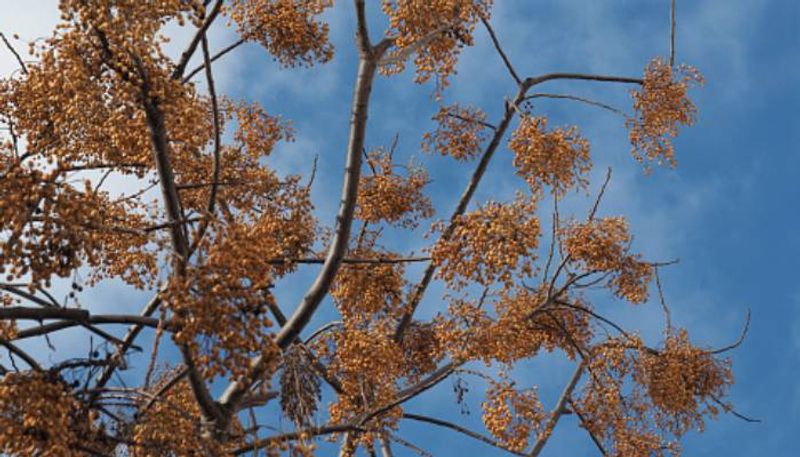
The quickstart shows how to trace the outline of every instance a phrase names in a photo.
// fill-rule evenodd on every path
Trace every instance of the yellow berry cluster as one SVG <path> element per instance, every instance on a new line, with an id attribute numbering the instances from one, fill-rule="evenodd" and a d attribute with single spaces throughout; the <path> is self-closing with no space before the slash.
<path id="1" fill-rule="evenodd" d="M 488 203 L 474 211 L 458 216 L 455 222 L 455 228 L 449 237 L 439 239 L 431 250 L 432 261 L 438 266 L 437 277 L 444 279 L 451 287 L 462 288 L 470 281 L 485 285 L 497 282 L 510 286 L 515 276 L 529 276 L 533 274 L 532 264 L 540 233 L 540 225 L 535 213 L 535 201 L 521 197 L 513 202 L 505 204 L 494 202 Z"/>
<path id="2" fill-rule="evenodd" d="M 417 83 L 424 83 L 435 75 L 437 82 L 437 93 L 446 86 L 448 77 L 454 74 L 458 55 L 463 47 L 472 45 L 474 28 L 481 17 L 488 19 L 493 0 L 383 0 L 382 7 L 389 20 L 388 36 L 394 37 L 394 49 L 389 53 L 389 57 L 404 53 L 408 47 L 415 50 L 416 79 Z M 383 72 L 389 74 L 399 73 L 405 69 L 405 59 L 396 59 L 389 65 L 382 67 Z"/>
<path id="3" fill-rule="evenodd" d="M 332 0 L 236 0 L 229 8 L 232 19 L 236 21 L 240 32 L 245 39 L 256 41 L 263 45 L 283 66 L 312 65 L 316 62 L 325 63 L 333 57 L 333 47 L 329 40 L 329 24 L 317 20 L 317 17 L 334 4 Z"/>
<path id="4" fill-rule="evenodd" d="M 648 284 L 653 275 L 653 267 L 648 263 L 641 261 L 640 256 L 627 253 L 631 239 L 627 222 L 623 217 L 610 217 L 591 220 L 585 223 L 575 223 L 563 229 L 564 239 L 563 243 L 571 261 L 581 264 L 585 272 L 606 272 L 614 273 L 609 285 L 615 294 L 633 303 L 644 303 L 648 296 Z"/>
<path id="5" fill-rule="evenodd" d="M 640 162 L 650 162 L 655 161 L 660 165 L 665 163 L 672 166 L 676 164 L 672 139 L 678 135 L 678 125 L 693 125 L 696 117 L 696 108 L 687 95 L 688 89 L 693 86 L 703 84 L 704 80 L 696 69 L 685 65 L 674 69 L 661 59 L 653 59 L 645 69 L 643 84 L 640 90 L 632 91 L 635 115 L 627 121 L 633 156 Z"/>
<path id="6" fill-rule="evenodd" d="M 423 189 L 428 182 L 428 173 L 418 165 L 411 163 L 406 167 L 406 177 L 394 171 L 400 166 L 393 164 L 391 154 L 381 148 L 368 152 L 366 159 L 371 170 L 372 174 L 362 176 L 360 182 L 355 216 L 359 219 L 369 223 L 377 223 L 382 221 L 410 228 L 416 227 L 419 219 L 432 217 L 433 213 L 429 198 L 424 194 Z"/>
<path id="7" fill-rule="evenodd" d="M 463 107 L 457 104 L 443 106 L 432 118 L 437 124 L 436 131 L 425 133 L 423 137 L 422 150 L 430 153 L 437 152 L 443 155 L 448 155 L 459 161 L 466 161 L 474 158 L 481 152 L 481 146 L 487 139 L 487 126 L 485 124 L 486 114 L 478 108 L 468 107 Z"/>
<path id="8" fill-rule="evenodd" d="M 587 175 L 591 168 L 589 142 L 578 134 L 576 127 L 562 128 L 547 130 L 547 119 L 543 117 L 534 117 L 525 115 L 509 141 L 509 149 L 514 152 L 514 164 L 518 174 L 525 179 L 534 193 L 538 193 L 544 185 L 550 186 L 554 195 L 559 197 L 575 186 L 585 188 L 588 183 Z"/>

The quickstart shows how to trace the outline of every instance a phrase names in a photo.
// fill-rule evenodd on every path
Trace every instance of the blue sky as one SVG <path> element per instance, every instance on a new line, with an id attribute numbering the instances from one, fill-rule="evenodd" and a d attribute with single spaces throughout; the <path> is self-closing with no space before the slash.
<path id="1" fill-rule="evenodd" d="M 749 306 L 753 318 L 745 344 L 731 353 L 736 379 L 730 397 L 740 412 L 762 419 L 762 424 L 747 424 L 729 415 L 710 422 L 704 435 L 690 434 L 684 440 L 685 456 L 798 455 L 793 435 L 800 426 L 800 285 L 794 277 L 800 257 L 800 179 L 800 114 L 800 3 L 789 0 L 707 0 L 696 2 L 678 1 L 677 61 L 694 65 L 706 76 L 707 86 L 692 93 L 699 110 L 699 121 L 676 141 L 678 168 L 657 168 L 647 177 L 631 157 L 622 119 L 612 114 L 566 101 L 540 101 L 534 110 L 551 116 L 553 125 L 577 124 L 593 145 L 595 190 L 607 166 L 615 171 L 600 213 L 629 216 L 636 248 L 654 260 L 680 259 L 680 263 L 661 272 L 674 324 L 688 328 L 698 343 L 723 347 L 737 338 Z M 234 97 L 255 97 L 270 111 L 293 120 L 298 140 L 281 146 L 271 159 L 275 167 L 287 173 L 307 173 L 316 154 L 321 162 L 313 193 L 321 224 L 332 224 L 339 192 L 354 74 L 353 19 L 349 2 L 342 1 L 329 15 L 337 55 L 334 61 L 321 67 L 283 72 L 261 48 L 248 45 L 216 66 L 220 90 Z M 497 0 L 492 23 L 518 72 L 525 76 L 557 71 L 569 71 L 638 76 L 650 58 L 668 53 L 668 0 Z M 433 180 L 430 188 L 438 217 L 448 217 L 473 167 L 418 153 L 419 140 L 436 108 L 432 85 L 416 86 L 409 73 L 376 80 L 366 145 L 388 145 L 398 133 L 400 160 L 413 156 L 428 166 Z M 465 51 L 445 100 L 478 105 L 496 120 L 504 98 L 514 95 L 513 83 L 480 30 L 477 46 Z M 56 17 L 53 1 L 0 1 L 1 11 L 15 11 L 0 17 L 0 32 L 21 34 L 25 40 L 45 35 Z M 457 455 L 502 455 L 483 445 L 445 431 L 405 423 L 400 434 L 438 457 Z M 480 383 L 470 379 L 470 415 L 461 416 L 447 381 L 407 410 L 460 420 L 480 431 Z M 521 184 L 510 168 L 510 152 L 501 149 L 479 189 L 476 200 L 508 199 Z M 551 358 L 521 367 L 517 374 L 528 384 L 541 384 L 543 400 L 551 402 L 571 370 L 568 364 Z M 553 83 L 542 90 L 580 94 L 626 109 L 631 105 L 626 86 Z M 664 321 L 656 302 L 638 308 L 610 302 L 610 314 L 653 337 Z M 566 418 L 542 455 L 594 455 L 591 444 Z M 136 312 L 147 295 L 125 291 L 113 284 L 84 296 L 83 302 L 96 309 L 112 306 Z M 278 287 L 280 304 L 289 311 L 310 281 L 315 270 L 306 269 Z M 420 235 L 424 229 L 391 240 L 394 247 L 419 250 L 429 242 Z M 441 288 L 433 287 L 419 314 L 428 317 L 440 309 Z M 581 211 L 588 202 L 583 195 L 573 195 L 564 203 L 567 210 Z M 221 47 L 233 40 L 229 32 L 217 28 L 212 36 L 212 46 Z M 0 70 L 6 75 L 14 64 L 8 53 L 1 53 Z M 331 316 L 328 302 L 317 323 Z M 58 337 L 70 342 L 75 335 L 66 332 Z M 395 455 L 412 455 L 398 448 Z"/>

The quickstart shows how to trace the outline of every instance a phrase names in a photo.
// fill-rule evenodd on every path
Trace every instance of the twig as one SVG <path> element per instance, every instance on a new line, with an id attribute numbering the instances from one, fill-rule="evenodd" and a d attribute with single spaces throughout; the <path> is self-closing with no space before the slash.
<path id="1" fill-rule="evenodd" d="M 409 413 L 403 413 L 403 418 L 432 424 L 447 428 L 463 434 L 492 446 L 520 456 L 525 456 L 525 453 L 520 452 L 509 449 L 495 440 L 465 428 L 453 423 L 436 418 L 427 416 Z"/>
<path id="2" fill-rule="evenodd" d="M 572 393 L 581 377 L 585 368 L 585 361 L 581 361 L 570 379 L 556 405 L 552 410 L 550 419 L 546 425 L 543 432 L 528 455 L 530 457 L 537 457 L 547 442 L 560 418 L 564 412 L 566 404 L 570 400 Z"/>
<path id="3" fill-rule="evenodd" d="M 42 367 L 40 366 L 34 358 L 9 341 L 8 341 L 0 337 L 0 345 L 4 346 L 10 353 L 16 355 L 25 361 L 30 367 L 32 369 L 36 371 L 43 371 Z M 11 358 L 12 364 L 14 364 L 13 358 Z"/>
<path id="4" fill-rule="evenodd" d="M 219 51 L 210 58 L 211 64 L 236 48 L 247 41 L 244 39 L 240 39 L 235 42 Z M 195 68 L 184 77 L 182 79 L 182 83 L 187 83 L 194 76 L 205 68 L 205 64 L 201 64 Z"/>
<path id="5" fill-rule="evenodd" d="M 725 352 L 736 348 L 741 345 L 745 338 L 748 332 L 751 318 L 751 313 L 749 307 L 747 310 L 745 324 L 738 339 L 733 343 L 727 346 L 714 350 L 709 353 L 713 354 L 717 354 Z"/>
<path id="6" fill-rule="evenodd" d="M 671 333 L 672 326 L 671 321 L 671 313 L 669 307 L 667 306 L 662 287 L 658 270 L 658 267 L 654 267 L 653 271 L 655 276 L 657 289 L 659 296 L 659 300 L 662 308 L 664 312 L 665 318 L 666 327 L 667 335 Z"/>
<path id="7" fill-rule="evenodd" d="M 418 447 L 412 443 L 392 434 L 388 434 L 389 438 L 394 441 L 403 446 L 415 452 L 422 457 L 434 457 L 432 454 Z"/>
<path id="8" fill-rule="evenodd" d="M 742 414 L 738 412 L 729 405 L 722 402 L 719 398 L 712 394 L 708 395 L 711 397 L 713 401 L 723 408 L 727 412 L 742 420 L 749 423 L 759 423 L 763 421 L 760 419 L 752 418 Z"/>
<path id="9" fill-rule="evenodd" d="M 20 55 L 18 53 L 13 47 L 2 32 L 0 32 L 0 37 L 5 45 L 14 56 L 19 64 L 21 71 L 25 74 L 29 74 L 26 66 Z"/>
<path id="10" fill-rule="evenodd" d="M 609 82 L 631 84 L 643 84 L 643 79 L 639 78 L 590 74 L 572 73 L 552 73 L 534 77 L 526 78 L 523 82 L 527 87 L 532 87 L 545 82 L 555 80 L 579 80 L 601 82 Z"/>
<path id="11" fill-rule="evenodd" d="M 603 457 L 609 456 L 605 449 L 601 441 L 594 433 L 590 428 L 590 424 L 586 420 L 573 400 L 570 397 L 569 403 L 572 409 L 575 413 L 582 425 L 582 426 L 589 436 Z"/>
<path id="12" fill-rule="evenodd" d="M 619 115 L 627 118 L 627 115 L 622 111 L 609 105 L 590 99 L 567 94 L 547 93 L 534 93 L 527 97 L 526 100 L 537 98 L 564 99 L 576 101 L 587 104 L 607 110 Z"/>
<path id="13" fill-rule="evenodd" d="M 589 214 L 588 220 L 592 221 L 596 215 L 600 203 L 604 195 L 612 175 L 612 171 L 611 167 L 608 167 L 604 181 L 596 198 L 591 210 Z"/>
<path id="14" fill-rule="evenodd" d="M 486 28 L 489 34 L 493 44 L 496 50 L 502 59 L 506 67 L 510 74 L 517 84 L 518 86 L 522 86 L 522 80 L 514 69 L 512 64 L 503 50 L 495 33 L 488 20 L 482 15 L 480 15 L 480 19 Z"/>

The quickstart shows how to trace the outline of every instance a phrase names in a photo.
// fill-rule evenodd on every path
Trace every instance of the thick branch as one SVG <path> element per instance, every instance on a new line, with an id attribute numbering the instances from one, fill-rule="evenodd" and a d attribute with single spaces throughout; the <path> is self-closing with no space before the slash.
<path id="1" fill-rule="evenodd" d="M 361 155 L 364 145 L 370 95 L 378 60 L 384 48 L 373 50 L 366 58 L 362 55 L 359 65 L 352 103 L 349 140 L 341 199 L 331 244 L 321 269 L 299 305 L 278 334 L 275 341 L 281 348 L 285 348 L 294 341 L 308 323 L 327 293 L 342 262 L 348 245 L 355 209 L 361 164 Z M 244 378 L 230 384 L 220 398 L 219 403 L 229 411 L 233 411 L 251 384 L 261 375 L 266 361 L 262 355 L 252 359 L 249 375 Z"/>
<path id="2" fill-rule="evenodd" d="M 212 8 L 207 17 L 190 42 L 187 48 L 182 54 L 180 59 L 171 75 L 172 79 L 181 79 L 182 76 L 186 68 L 198 45 L 206 33 L 208 29 L 221 11 L 223 0 L 218 0 Z"/>

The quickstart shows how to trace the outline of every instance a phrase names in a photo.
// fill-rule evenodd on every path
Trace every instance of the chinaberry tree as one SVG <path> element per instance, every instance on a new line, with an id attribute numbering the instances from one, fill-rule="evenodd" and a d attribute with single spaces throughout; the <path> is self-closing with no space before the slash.
<path id="1" fill-rule="evenodd" d="M 694 68 L 674 65 L 673 56 L 644 63 L 643 77 L 558 72 L 531 76 L 516 71 L 491 23 L 492 0 L 298 0 L 60 0 L 61 21 L 49 38 L 32 43 L 25 58 L 7 34 L 1 38 L 20 68 L 0 81 L 0 118 L 4 129 L 0 152 L 0 343 L 5 349 L 0 367 L 0 452 L 9 455 L 75 456 L 314 455 L 322 438 L 339 442 L 340 455 L 391 453 L 398 443 L 418 449 L 397 432 L 402 421 L 420 421 L 517 455 L 539 456 L 562 417 L 572 414 L 601 454 L 630 457 L 679 453 L 677 438 L 729 406 L 724 397 L 733 379 L 729 364 L 714 350 L 693 345 L 685 331 L 667 322 L 661 340 L 651 343 L 612 321 L 593 300 L 599 287 L 623 303 L 645 304 L 661 265 L 633 251 L 625 217 L 601 217 L 598 209 L 606 182 L 590 184 L 591 146 L 575 126 L 558 126 L 529 101 L 542 96 L 612 108 L 579 96 L 536 92 L 539 87 L 565 80 L 631 91 L 631 108 L 619 118 L 629 131 L 633 157 L 643 164 L 674 164 L 672 140 L 697 114 L 687 91 L 703 81 Z M 326 153 L 344 156 L 341 196 L 334 223 L 328 228 L 313 217 L 312 177 L 287 175 L 267 165 L 267 156 L 295 134 L 279 107 L 227 97 L 216 90 L 213 71 L 244 42 L 259 42 L 284 70 L 327 63 L 335 56 L 324 14 L 331 8 L 349 8 L 354 18 L 353 43 L 358 55 L 351 105 L 339 108 L 350 116 L 347 148 Z M 472 45 L 479 27 L 497 52 L 498 79 L 509 88 L 496 120 L 469 103 L 437 106 L 431 131 L 420 132 L 421 150 L 457 161 L 470 174 L 455 206 L 436 218 L 426 187 L 433 172 L 417 162 L 397 163 L 393 144 L 365 144 L 373 81 L 414 68 L 417 83 L 433 83 L 432 104 L 441 101 L 463 50 Z M 480 408 L 486 431 L 469 429 L 452 418 L 417 415 L 406 405 L 451 376 L 479 376 L 486 385 Z M 81 307 L 54 299 L 55 279 L 68 277 L 74 297 L 111 281 L 153 293 L 138 314 L 123 314 L 111 304 Z M 558 400 L 541 402 L 533 385 L 515 381 L 513 367 L 545 353 L 561 354 L 575 366 Z M 519 192 L 509 201 L 476 201 L 476 192 L 496 154 L 512 154 Z M 85 357 L 65 358 L 49 338 L 67 328 L 80 329 L 92 346 Z M 283 280 L 302 268 L 316 271 L 299 303 L 278 303 L 274 288 L 299 286 Z M 176 22 L 192 32 L 183 53 L 171 59 L 164 50 L 163 28 Z M 386 242 L 386 229 L 429 241 L 423 255 L 392 251 Z M 577 190 L 589 199 L 589 212 L 564 218 L 550 204 Z M 209 27 L 226 22 L 241 38 L 232 44 L 209 43 Z M 107 186 L 120 178 L 136 184 L 136 192 L 114 193 Z M 335 311 L 338 317 L 320 328 L 308 328 L 312 317 Z M 421 319 L 418 307 L 441 306 L 436 318 Z M 143 366 L 127 366 L 133 351 L 145 353 Z M 33 340 L 52 347 L 36 352 L 25 349 Z M 175 358 L 164 367 L 165 347 L 174 347 Z M 435 282 L 447 293 L 425 296 Z M 406 272 L 412 262 L 422 275 Z M 127 368 L 126 384 L 116 375 Z"/>

